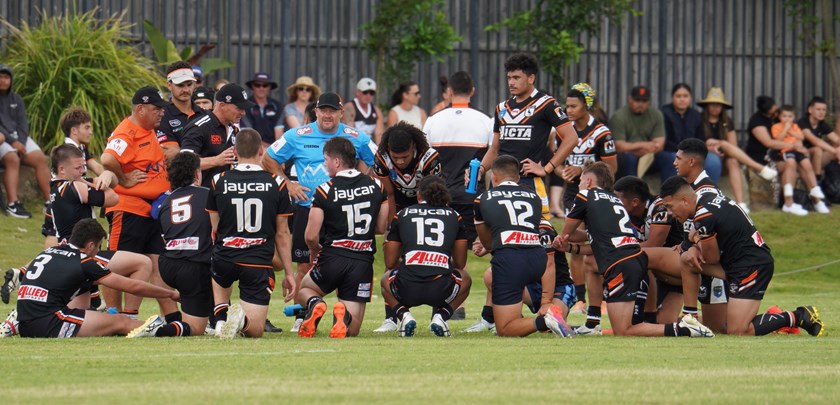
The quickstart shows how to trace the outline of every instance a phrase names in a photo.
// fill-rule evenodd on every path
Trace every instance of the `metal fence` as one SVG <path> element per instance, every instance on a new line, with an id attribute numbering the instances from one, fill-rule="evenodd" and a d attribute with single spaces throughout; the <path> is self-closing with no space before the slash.
<path id="1" fill-rule="evenodd" d="M 625 18 L 624 25 L 616 26 L 603 21 L 601 36 L 580 38 L 587 48 L 578 63 L 571 67 L 567 83 L 589 80 L 599 93 L 602 104 L 610 114 L 622 105 L 631 87 L 637 83 L 652 86 L 654 106 L 670 102 L 670 86 L 684 81 L 694 87 L 696 100 L 702 98 L 708 86 L 722 86 L 734 106 L 734 120 L 741 129 L 754 109 L 754 98 L 762 93 L 801 107 L 814 95 L 829 96 L 829 76 L 822 55 L 808 55 L 798 36 L 802 29 L 792 26 L 780 0 L 641 0 L 634 3 L 642 16 Z M 236 67 L 210 77 L 210 82 L 221 76 L 242 84 L 257 71 L 267 71 L 282 85 L 275 98 L 285 99 L 284 88 L 300 75 L 309 75 L 325 90 L 350 96 L 359 77 L 375 75 L 375 61 L 358 46 L 363 35 L 358 26 L 372 19 L 377 0 L 28 0 L 0 1 L 0 13 L 9 21 L 37 24 L 38 10 L 47 10 L 51 16 L 74 8 L 81 13 L 97 7 L 102 18 L 126 11 L 125 19 L 134 25 L 131 30 L 138 47 L 151 56 L 142 27 L 143 19 L 150 20 L 181 48 L 187 44 L 196 49 L 206 42 L 219 44 L 208 56 L 229 58 Z M 534 1 L 476 0 L 450 0 L 443 7 L 456 31 L 464 38 L 444 62 L 418 61 L 415 77 L 424 96 L 420 106 L 429 109 L 439 95 L 438 76 L 461 70 L 469 71 L 476 80 L 475 106 L 490 113 L 495 103 L 507 96 L 503 63 L 506 57 L 518 50 L 506 31 L 488 32 L 485 27 L 532 5 Z M 832 0 L 830 14 L 835 15 L 840 8 L 840 0 Z M 384 102 L 388 95 L 380 94 L 379 101 Z"/>

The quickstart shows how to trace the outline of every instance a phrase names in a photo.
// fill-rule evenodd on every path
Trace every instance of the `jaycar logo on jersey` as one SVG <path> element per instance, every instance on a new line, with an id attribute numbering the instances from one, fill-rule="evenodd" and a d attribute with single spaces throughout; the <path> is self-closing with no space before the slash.
<path id="1" fill-rule="evenodd" d="M 346 240 L 334 240 L 330 246 L 343 248 L 349 250 L 361 252 L 372 252 L 373 241 L 371 240 L 362 241 L 345 239 Z"/>
<path id="2" fill-rule="evenodd" d="M 198 250 L 199 241 L 199 237 L 187 237 L 189 238 L 173 239 L 166 243 L 166 250 Z"/>
<path id="3" fill-rule="evenodd" d="M 622 236 L 620 237 L 615 237 L 611 238 L 612 244 L 617 248 L 624 246 L 637 245 L 639 244 L 638 239 L 634 237 L 626 236 Z"/>
<path id="4" fill-rule="evenodd" d="M 252 246 L 256 246 L 261 245 L 266 242 L 266 238 L 254 238 L 232 237 L 227 237 L 222 240 L 222 245 L 225 247 L 240 249 L 248 248 Z"/>
<path id="5" fill-rule="evenodd" d="M 500 140 L 514 140 L 527 141 L 531 139 L 531 126 L 521 125 L 504 125 L 502 129 L 500 136 Z"/>
<path id="6" fill-rule="evenodd" d="M 122 156 L 128 147 L 128 143 L 122 139 L 117 138 L 110 141 L 107 145 L 106 149 L 110 149 L 116 152 L 118 156 Z"/>
<path id="7" fill-rule="evenodd" d="M 18 295 L 18 300 L 29 300 L 41 302 L 47 302 L 49 291 L 43 288 L 35 286 L 28 285 L 24 285 L 19 288 Z"/>
<path id="8" fill-rule="evenodd" d="M 264 192 L 268 191 L 272 189 L 272 183 L 243 183 L 225 182 L 223 194 L 233 193 L 240 194 L 245 194 L 248 192 Z"/>
<path id="9" fill-rule="evenodd" d="M 513 244 L 516 245 L 526 245 L 541 246 L 540 238 L 540 234 L 518 231 L 503 231 L 501 234 L 501 240 L 503 245 Z"/>
<path id="10" fill-rule="evenodd" d="M 369 195 L 373 194 L 375 186 L 373 185 L 363 187 L 359 187 L 347 190 L 341 189 L 336 189 L 333 202 L 336 202 L 340 200 L 353 201 L 356 197 L 360 197 L 365 195 Z"/>
<path id="11" fill-rule="evenodd" d="M 405 265 L 417 265 L 437 267 L 449 269 L 449 256 L 447 255 L 435 252 L 413 250 L 406 253 L 405 258 Z"/>

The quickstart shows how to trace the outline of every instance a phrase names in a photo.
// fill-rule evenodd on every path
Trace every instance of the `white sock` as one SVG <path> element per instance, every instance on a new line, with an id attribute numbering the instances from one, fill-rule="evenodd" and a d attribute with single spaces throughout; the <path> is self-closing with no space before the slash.
<path id="1" fill-rule="evenodd" d="M 794 194 L 793 189 L 793 185 L 791 184 L 784 184 L 783 189 L 783 196 L 786 197 L 792 197 Z"/>

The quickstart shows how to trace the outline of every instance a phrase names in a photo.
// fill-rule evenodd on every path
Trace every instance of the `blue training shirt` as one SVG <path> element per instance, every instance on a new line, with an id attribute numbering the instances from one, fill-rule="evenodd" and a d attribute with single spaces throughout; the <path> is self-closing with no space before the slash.
<path id="1" fill-rule="evenodd" d="M 297 175 L 299 184 L 309 189 L 306 202 L 295 202 L 304 207 L 310 207 L 312 196 L 318 186 L 330 180 L 323 158 L 323 146 L 326 141 L 336 136 L 343 136 L 352 142 L 356 150 L 356 158 L 371 167 L 374 165 L 374 156 L 377 150 L 377 146 L 368 135 L 342 123 L 339 123 L 336 133 L 326 134 L 320 132 L 316 122 L 286 131 L 281 138 L 275 141 L 268 149 L 269 156 L 279 163 L 293 162 Z"/>

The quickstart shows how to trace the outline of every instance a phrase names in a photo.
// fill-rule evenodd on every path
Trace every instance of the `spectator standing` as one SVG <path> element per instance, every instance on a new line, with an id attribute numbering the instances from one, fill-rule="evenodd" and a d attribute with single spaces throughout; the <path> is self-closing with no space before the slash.
<path id="1" fill-rule="evenodd" d="M 309 76 L 301 76 L 286 89 L 289 96 L 289 103 L 284 107 L 283 112 L 286 126 L 290 129 L 299 127 L 303 125 L 305 109 L 310 102 L 317 100 L 321 93 L 320 89 Z"/>
<path id="2" fill-rule="evenodd" d="M 378 144 L 384 131 L 383 118 L 382 112 L 374 101 L 376 94 L 376 82 L 370 78 L 362 78 L 357 82 L 355 96 L 351 103 L 346 105 L 342 122 L 359 130 L 369 135 Z"/>
<path id="3" fill-rule="evenodd" d="M 245 110 L 245 115 L 242 120 L 242 127 L 252 128 L 259 132 L 264 146 L 266 147 L 282 135 L 284 131 L 283 112 L 281 105 L 279 101 L 269 97 L 270 92 L 278 87 L 277 83 L 272 81 L 269 75 L 264 72 L 257 72 L 251 81 L 246 82 L 246 86 L 251 89 L 253 104 Z"/>
<path id="4" fill-rule="evenodd" d="M 434 106 L 428 115 L 433 115 L 438 112 L 448 107 L 451 103 L 452 94 L 448 76 L 441 75 L 439 79 L 440 87 L 440 100 Z"/>
<path id="5" fill-rule="evenodd" d="M 157 136 L 168 163 L 180 150 L 180 143 L 184 130 L 191 121 L 200 116 L 203 111 L 192 103 L 192 95 L 196 85 L 196 79 L 192 69 L 188 63 L 181 61 L 171 64 L 167 69 L 167 85 L 170 92 L 171 101 L 164 109 L 164 115 L 157 130 Z"/>
<path id="6" fill-rule="evenodd" d="M 386 126 L 390 127 L 401 121 L 404 121 L 420 129 L 424 126 L 427 116 L 427 112 L 418 106 L 421 97 L 421 93 L 418 84 L 412 81 L 407 81 L 400 84 L 398 89 L 393 93 L 391 101 L 391 108 L 388 113 Z"/>

